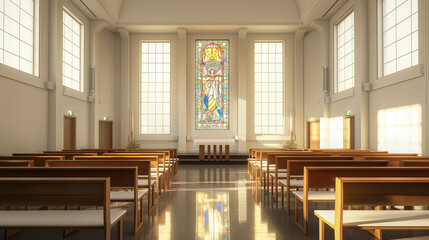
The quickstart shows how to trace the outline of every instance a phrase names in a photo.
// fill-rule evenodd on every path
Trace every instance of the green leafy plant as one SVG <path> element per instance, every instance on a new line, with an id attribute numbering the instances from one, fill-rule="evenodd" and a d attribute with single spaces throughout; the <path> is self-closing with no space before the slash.
<path id="1" fill-rule="evenodd" d="M 141 149 L 140 144 L 134 139 L 129 139 L 125 147 L 126 151 L 138 150 Z"/>
<path id="2" fill-rule="evenodd" d="M 296 142 L 294 141 L 296 140 L 287 140 L 282 146 L 283 149 L 290 150 L 298 150 L 298 146 Z"/>

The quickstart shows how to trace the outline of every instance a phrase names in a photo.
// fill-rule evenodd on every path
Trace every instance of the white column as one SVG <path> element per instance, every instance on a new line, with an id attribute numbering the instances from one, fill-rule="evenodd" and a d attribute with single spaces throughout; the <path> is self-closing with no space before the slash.
<path id="1" fill-rule="evenodd" d="M 369 125 L 369 92 L 363 91 L 362 86 L 368 82 L 368 61 L 369 63 L 368 54 L 368 0 L 357 0 L 355 3 L 355 29 L 354 27 L 355 35 L 355 46 L 355 97 L 356 101 L 355 126 L 355 149 L 368 149 L 369 147 L 368 141 Z"/>
<path id="2" fill-rule="evenodd" d="M 332 76 L 333 68 L 329 66 L 329 24 L 327 20 L 316 20 L 310 25 L 313 27 L 319 32 L 320 36 L 320 44 L 322 59 L 322 68 L 326 66 L 327 68 L 328 66 L 328 76 Z M 330 89 L 327 91 L 329 92 L 324 93 L 325 101 L 324 100 L 323 111 L 323 117 L 328 118 L 330 115 L 330 108 L 329 104 L 330 100 Z M 328 88 L 329 88 L 331 87 L 329 83 L 330 82 L 328 79 Z"/>
<path id="3" fill-rule="evenodd" d="M 238 128 L 237 132 L 238 136 L 238 153 L 247 153 L 246 128 L 247 124 L 246 123 L 247 118 L 246 117 L 246 101 L 247 97 L 246 88 L 247 79 L 246 75 L 247 71 L 247 28 L 240 28 L 238 31 L 238 74 L 237 72 L 238 78 Z"/>
<path id="4" fill-rule="evenodd" d="M 95 76 L 93 80 L 91 74 L 90 81 L 95 81 L 95 91 L 90 91 L 90 95 L 89 100 L 90 100 L 89 109 L 89 132 L 90 130 L 89 138 L 89 142 L 90 148 L 99 148 L 99 110 L 100 100 L 99 98 L 100 94 L 100 90 L 99 67 L 97 67 L 99 53 L 99 37 L 100 33 L 104 28 L 108 26 L 107 22 L 100 20 L 92 20 L 90 23 L 90 44 L 89 49 L 90 53 L 90 66 L 95 72 Z"/>
<path id="5" fill-rule="evenodd" d="M 178 71 L 177 78 L 178 85 L 177 83 L 178 109 L 177 113 L 178 135 L 178 152 L 186 152 L 187 140 L 187 96 L 186 98 L 187 92 L 186 93 L 187 85 L 187 72 L 186 70 L 187 66 L 186 62 L 187 58 L 187 34 L 186 29 L 182 28 L 178 28 L 178 33 L 177 66 Z"/>
<path id="6" fill-rule="evenodd" d="M 123 147 L 126 145 L 130 131 L 130 116 L 129 118 L 130 112 L 130 100 L 129 102 L 130 94 L 130 76 L 129 78 L 130 72 L 130 35 L 128 31 L 124 28 L 117 28 L 121 38 L 121 131 L 120 146 Z"/>
<path id="7" fill-rule="evenodd" d="M 48 72 L 49 84 L 55 85 L 54 89 L 49 91 L 48 96 L 48 150 L 62 150 L 63 146 L 63 124 L 62 103 L 63 97 L 62 74 L 62 15 L 62 8 L 63 0 L 51 0 L 49 4 L 49 68 Z"/>
<path id="8" fill-rule="evenodd" d="M 299 147 L 305 147 L 305 138 L 304 131 L 305 127 L 304 110 L 304 44 L 303 42 L 304 36 L 308 29 L 304 28 L 299 28 L 295 33 L 295 73 L 294 86 L 295 84 L 294 93 L 294 104 L 292 105 L 294 109 L 294 119 L 292 119 L 293 123 L 293 130 L 296 137 L 297 143 Z"/>

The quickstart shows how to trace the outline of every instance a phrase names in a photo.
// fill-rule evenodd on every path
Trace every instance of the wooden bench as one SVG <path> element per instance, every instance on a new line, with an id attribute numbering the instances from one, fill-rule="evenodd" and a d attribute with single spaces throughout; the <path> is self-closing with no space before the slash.
<path id="1" fill-rule="evenodd" d="M 403 206 L 412 205 L 427 205 L 429 201 L 429 178 L 425 177 L 421 178 L 410 177 L 398 178 L 382 178 L 360 177 L 338 177 L 335 182 L 335 210 L 317 210 L 313 213 L 319 218 L 319 240 L 325 240 L 325 231 L 324 226 L 326 224 L 334 229 L 335 240 L 343 240 L 343 229 L 351 229 L 378 230 L 379 234 L 376 238 L 381 239 L 381 230 L 386 229 L 392 230 L 419 229 L 429 229 L 429 210 L 423 210 L 404 211 L 398 210 L 344 210 L 344 206 L 359 205 L 399 205 Z"/>
<path id="2" fill-rule="evenodd" d="M 0 160 L 0 167 L 30 167 L 34 166 L 34 161 L 32 160 Z"/>
<path id="3" fill-rule="evenodd" d="M 46 167 L 137 167 L 138 177 L 139 175 L 138 184 L 138 188 L 147 191 L 148 199 L 148 215 L 152 212 L 155 202 L 154 195 L 155 197 L 155 186 L 156 182 L 152 183 L 151 180 L 151 166 L 154 162 L 150 159 L 144 160 L 123 160 L 125 159 L 117 160 L 109 160 L 103 161 L 86 159 L 84 160 L 64 160 L 60 161 L 50 160 L 46 161 Z"/>
<path id="4" fill-rule="evenodd" d="M 110 177 L 110 187 L 114 189 L 129 189 L 132 191 L 110 191 L 110 202 L 132 202 L 134 209 L 134 234 L 136 234 L 141 228 L 143 224 L 143 196 L 148 192 L 144 191 L 138 191 L 137 171 L 137 167 L 102 167 L 98 168 L 92 167 L 83 167 L 79 168 L 75 167 L 53 168 L 55 167 L 31 168 L 16 168 L 9 167 L 5 168 L 0 168 L 0 177 L 86 177 L 84 178 L 93 177 Z M 138 207 L 139 201 L 141 205 L 140 212 L 140 221 L 138 218 L 139 212 Z M 41 205 L 49 205 L 49 201 L 46 203 Z M 64 188 L 64 189 L 68 190 L 70 189 Z"/>
<path id="5" fill-rule="evenodd" d="M 300 156 L 287 156 L 279 155 L 281 156 L 276 156 L 275 161 L 275 168 L 274 173 L 269 173 L 272 180 L 271 185 L 272 183 L 272 190 L 275 189 L 272 193 L 273 198 L 278 202 L 278 186 L 282 186 L 280 183 L 281 180 L 286 180 L 287 178 L 288 161 L 291 160 L 352 160 L 352 157 L 342 156 L 328 156 L 321 154 L 323 155 Z M 292 174 L 291 179 L 303 179 L 303 173 L 299 174 Z M 284 208 L 284 202 L 282 199 L 282 206 L 289 214 L 289 208 Z M 289 195 L 289 189 L 288 192 Z M 302 171 L 303 172 L 303 168 Z"/>
<path id="6" fill-rule="evenodd" d="M 297 152 L 291 153 L 288 152 L 284 153 L 269 153 L 267 154 L 266 163 L 263 164 L 263 174 L 264 190 L 266 184 L 267 186 L 268 193 L 270 191 L 269 186 L 271 185 L 271 192 L 273 193 L 273 189 L 275 177 L 275 175 L 276 167 L 279 173 L 285 174 L 286 170 L 286 168 L 282 169 L 279 169 L 276 166 L 276 158 L 279 158 L 286 161 L 291 158 L 310 158 L 317 157 L 315 158 L 326 156 L 324 157 L 329 157 L 329 154 L 320 153 L 306 152 L 301 152 L 295 153 Z M 270 178 L 271 180 L 271 184 L 270 183 Z"/>
<path id="7" fill-rule="evenodd" d="M 37 167 L 41 167 L 45 166 L 46 159 L 47 160 L 63 160 L 64 158 L 64 156 L 0 156 L 0 161 L 7 160 L 14 160 L 18 161 L 25 160 L 32 160 L 34 164 L 33 166 Z"/>
<path id="8" fill-rule="evenodd" d="M 165 151 L 169 151 L 171 160 L 173 163 L 174 171 L 176 175 L 178 172 L 179 163 L 179 159 L 177 153 L 177 149 L 173 148 L 169 149 L 170 148 L 154 148 L 152 149 L 142 149 L 130 151 L 120 150 L 122 149 L 117 149 L 113 152 L 121 153 L 122 152 L 131 152 L 129 153 L 138 152 L 149 152 Z"/>
<path id="9" fill-rule="evenodd" d="M 103 239 L 107 240 L 111 240 L 111 230 L 116 224 L 118 228 L 117 235 L 117 239 L 122 239 L 122 220 L 127 211 L 123 210 L 110 210 L 110 182 L 109 178 L 60 178 L 55 177 L 45 178 L 32 178 L 30 177 L 20 178 L 9 177 L 9 178 L 0 177 L 0 192 L 1 206 L 42 206 L 48 204 L 51 206 L 91 206 L 102 207 L 104 210 L 57 210 L 51 211 L 43 210 L 21 211 L 16 210 L 8 211 L 0 211 L 0 228 L 49 229 L 80 228 L 91 228 L 104 229 Z"/>
<path id="10" fill-rule="evenodd" d="M 59 153 L 13 153 L 12 156 L 40 156 L 44 157 L 49 156 L 64 156 L 62 157 L 66 160 L 73 160 L 73 157 L 76 156 L 94 156 L 97 154 L 95 153 L 88 153 L 70 152 L 61 152 L 61 154 Z"/>
<path id="11" fill-rule="evenodd" d="M 140 152 L 133 152 L 111 153 L 105 153 L 104 156 L 155 156 L 153 155 L 158 156 L 159 160 L 159 166 L 161 173 L 162 171 L 165 177 L 164 180 L 164 192 L 165 192 L 172 182 L 173 173 L 172 168 L 170 156 L 170 152 L 169 151 L 147 152 L 141 151 L 143 152 L 138 151 Z"/>
<path id="12" fill-rule="evenodd" d="M 291 156 L 299 156 L 318 155 L 322 155 L 324 154 L 310 152 L 298 151 L 288 151 L 284 150 L 275 152 L 276 151 L 262 151 L 258 150 L 257 152 L 256 150 L 256 157 L 257 155 L 255 162 L 253 169 L 254 169 L 254 180 L 255 178 L 259 184 L 259 181 L 262 186 L 263 182 L 263 170 L 265 166 L 268 166 L 267 162 L 267 158 L 269 153 L 274 154 L 281 154 Z"/>
<path id="13" fill-rule="evenodd" d="M 429 160 L 400 160 L 398 164 L 399 166 L 404 167 L 429 167 Z"/>
<path id="14" fill-rule="evenodd" d="M 161 195 L 162 190 L 162 186 L 163 187 L 165 193 L 167 185 L 166 172 L 165 168 L 162 167 L 162 154 L 143 154 L 141 155 L 119 155 L 109 156 L 111 155 L 95 156 L 86 157 L 78 156 L 74 157 L 75 160 L 87 160 L 85 159 L 92 160 L 123 160 L 130 159 L 139 160 L 152 159 L 150 160 L 155 162 L 154 163 L 151 168 L 152 174 L 154 174 L 156 179 L 157 189 L 157 199 L 159 199 Z M 161 179 L 163 179 L 163 184 L 161 184 Z"/>
<path id="15" fill-rule="evenodd" d="M 143 149 L 131 151 L 129 152 L 152 152 L 165 151 L 169 151 L 170 153 L 170 158 L 173 164 L 174 172 L 175 176 L 178 173 L 179 161 L 177 154 L 177 149 L 167 149 L 169 148 L 163 149 L 159 149 L 156 148 L 152 149 Z"/>
<path id="16" fill-rule="evenodd" d="M 429 168 L 419 167 L 341 167 L 312 167 L 306 166 L 304 169 L 304 186 L 303 191 L 295 191 L 291 193 L 295 196 L 295 208 L 298 209 L 298 201 L 303 202 L 303 213 L 304 223 L 302 226 L 299 222 L 298 216 L 296 213 L 296 224 L 307 236 L 308 232 L 308 216 L 309 202 L 335 202 L 335 191 L 310 191 L 311 188 L 322 189 L 326 188 L 330 189 L 335 187 L 335 178 L 338 177 L 429 177 Z"/>
<path id="17" fill-rule="evenodd" d="M 417 161 L 424 160 L 422 161 L 429 160 L 429 157 L 427 156 L 396 156 L 388 155 L 386 156 L 365 156 L 364 159 L 367 160 L 387 160 L 391 163 L 388 164 L 391 166 L 400 166 L 400 161 L 405 160 L 410 160 Z"/>
<path id="18" fill-rule="evenodd" d="M 43 151 L 43 153 L 48 154 L 60 154 L 61 156 L 61 153 L 71 154 L 80 153 L 89 153 L 98 155 L 102 155 L 104 153 L 110 152 L 109 151 L 102 149 L 96 149 L 86 150 L 82 149 L 80 150 L 71 150 L 53 151 Z M 113 150 L 110 151 L 113 152 Z"/>
<path id="19" fill-rule="evenodd" d="M 154 156 L 106 156 L 102 155 L 104 156 L 90 156 L 86 157 L 76 156 L 75 159 L 78 160 L 97 160 L 101 161 L 118 160 L 151 160 L 151 175 L 152 177 L 155 181 L 157 187 L 156 188 L 156 200 L 159 200 L 162 192 L 162 187 L 165 187 L 165 184 L 161 185 L 161 179 L 165 180 L 164 173 L 160 167 L 159 166 L 159 159 L 158 155 Z M 140 178 L 144 178 L 146 176 L 140 176 Z"/>
<path id="20" fill-rule="evenodd" d="M 393 154 L 386 152 L 369 152 L 365 153 L 338 153 L 338 155 L 347 156 L 353 156 L 355 160 L 362 160 L 367 158 L 365 157 L 378 156 L 395 156 L 404 157 L 413 156 L 417 156 L 417 154 L 397 154 Z"/>

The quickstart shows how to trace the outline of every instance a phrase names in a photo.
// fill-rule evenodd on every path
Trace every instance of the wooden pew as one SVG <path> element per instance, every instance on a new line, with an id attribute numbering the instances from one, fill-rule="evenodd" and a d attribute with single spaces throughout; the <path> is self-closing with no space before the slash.
<path id="1" fill-rule="evenodd" d="M 46 161 L 46 167 L 137 167 L 139 176 L 138 185 L 139 189 L 144 189 L 148 194 L 148 214 L 150 214 L 154 208 L 155 198 L 154 200 L 155 192 L 155 183 L 151 183 L 151 166 L 154 162 L 149 159 L 147 160 L 123 160 L 125 159 L 117 160 L 108 160 L 104 161 L 94 160 L 64 160 L 60 161 L 56 160 L 50 160 Z M 145 176 L 144 178 L 140 178 L 140 176 Z"/>
<path id="2" fill-rule="evenodd" d="M 121 156 L 158 156 L 159 160 L 159 171 L 163 173 L 164 178 L 164 192 L 166 191 L 171 184 L 172 175 L 170 163 L 169 153 L 168 151 L 165 151 L 161 152 L 132 152 L 112 153 L 106 153 L 102 156 L 113 156 L 117 157 Z"/>
<path id="3" fill-rule="evenodd" d="M 28 177 L 23 178 L 9 177 L 0 177 L 0 192 L 1 206 L 42 206 L 48 204 L 51 206 L 91 206 L 102 207 L 104 210 L 59 210 L 51 211 L 43 210 L 21 211 L 0 211 L 0 228 L 6 229 L 9 228 L 55 229 L 74 228 L 89 228 L 104 229 L 103 239 L 107 240 L 111 240 L 111 229 L 117 224 L 117 239 L 122 239 L 122 220 L 127 211 L 123 210 L 110 210 L 110 182 L 109 178 L 60 178 L 56 177 L 44 178 L 38 177 L 34 178 Z"/>
<path id="4" fill-rule="evenodd" d="M 404 211 L 392 210 L 344 210 L 344 206 L 361 205 L 399 205 L 403 206 L 412 205 L 426 205 L 429 201 L 429 178 L 425 177 L 421 178 L 415 177 L 391 178 L 387 177 L 379 178 L 363 177 L 340 177 L 335 179 L 335 210 L 315 210 L 314 214 L 319 218 L 319 240 L 325 240 L 325 234 L 324 226 L 326 224 L 334 229 L 335 240 L 343 240 L 343 230 L 348 228 L 370 230 L 376 229 L 379 234 L 378 239 L 382 239 L 381 230 L 386 229 L 392 230 L 417 229 L 429 229 L 429 210 L 423 210 Z"/>
<path id="5" fill-rule="evenodd" d="M 131 152 L 129 153 L 138 152 L 150 152 L 165 151 L 169 151 L 170 153 L 170 157 L 173 164 L 174 169 L 174 173 L 177 174 L 178 172 L 179 163 L 179 159 L 177 153 L 177 149 L 173 148 L 154 148 L 152 149 L 142 149 L 129 151 L 125 151 L 125 149 L 117 149 L 113 152 L 121 153 L 122 152 Z"/>
<path id="6" fill-rule="evenodd" d="M 417 154 L 390 154 L 387 152 L 368 152 L 366 153 L 338 153 L 338 155 L 347 156 L 353 156 L 355 160 L 362 160 L 366 158 L 366 157 L 377 156 L 397 156 L 404 157 L 413 156 L 417 156 Z"/>
<path id="7" fill-rule="evenodd" d="M 323 153 L 303 152 L 280 152 L 282 153 L 274 152 L 269 152 L 268 154 L 267 152 L 265 167 L 263 163 L 263 167 L 262 171 L 263 175 L 263 180 L 264 190 L 267 185 L 267 189 L 269 193 L 270 179 L 271 177 L 271 186 L 273 187 L 274 185 L 275 174 L 276 166 L 276 158 L 279 157 L 286 157 L 283 159 L 286 159 L 294 157 L 308 157 L 313 158 L 311 157 L 327 156 L 331 156 L 327 153 Z M 286 172 L 286 169 L 280 170 L 280 172 Z M 273 188 L 272 189 L 271 191 L 273 192 Z"/>
<path id="8" fill-rule="evenodd" d="M 75 152 L 77 153 L 71 152 L 61 152 L 61 154 L 53 153 L 13 153 L 12 156 L 44 156 L 42 157 L 49 156 L 64 156 L 64 159 L 67 160 L 73 160 L 73 157 L 76 156 L 94 156 L 97 154 L 95 153 L 81 153 Z"/>
<path id="9" fill-rule="evenodd" d="M 73 168 L 69 167 L 61 168 L 52 167 L 46 168 L 47 167 L 39 168 L 18 168 L 7 167 L 3 168 L 0 168 L 0 177 L 59 177 L 110 177 L 110 187 L 116 189 L 123 188 L 132 190 L 130 191 L 110 191 L 110 202 L 132 202 L 134 206 L 134 234 L 136 235 L 141 228 L 142 228 L 144 211 L 143 204 L 143 196 L 148 192 L 138 191 L 137 171 L 137 167 L 92 167 Z M 138 219 L 139 211 L 138 207 L 139 201 L 141 205 L 140 210 L 140 219 Z M 47 202 L 38 206 L 49 205 L 49 201 L 47 199 Z M 64 188 L 62 191 L 69 190 L 71 189 Z"/>
<path id="10" fill-rule="evenodd" d="M 251 169 L 256 163 L 256 152 L 259 151 L 279 151 L 283 149 L 277 148 L 270 149 L 266 148 L 249 148 L 248 166 L 248 173 L 251 174 Z"/>
<path id="11" fill-rule="evenodd" d="M 101 161 L 112 160 L 150 160 L 152 161 L 151 166 L 151 172 L 156 183 L 157 185 L 156 198 L 158 201 L 161 195 L 161 178 L 165 180 L 165 176 L 163 170 L 161 173 L 159 166 L 159 157 L 158 155 L 148 156 L 150 155 L 142 156 L 106 156 L 102 155 L 104 156 L 77 156 L 73 158 L 76 160 L 97 160 Z M 142 179 L 145 176 L 141 176 Z M 164 186 L 165 188 L 165 183 Z"/>
<path id="12" fill-rule="evenodd" d="M 367 160 L 387 160 L 391 163 L 388 164 L 391 166 L 400 166 L 400 161 L 405 160 L 412 160 L 416 161 L 423 160 L 429 160 L 429 157 L 427 156 L 396 156 L 389 155 L 385 156 L 365 156 L 364 159 Z"/>
<path id="13" fill-rule="evenodd" d="M 429 160 L 400 160 L 398 164 L 399 166 L 404 167 L 429 167 Z"/>
<path id="14" fill-rule="evenodd" d="M 71 153 L 94 153 L 98 155 L 103 155 L 101 154 L 109 152 L 108 150 L 102 149 L 91 149 L 85 150 L 87 149 L 82 149 L 80 150 L 71 150 L 53 151 L 43 151 L 43 153 L 51 154 L 58 153 L 56 154 L 66 153 L 70 154 Z M 112 150 L 110 151 L 112 152 L 114 151 Z"/>
<path id="15" fill-rule="evenodd" d="M 3 160 L 33 160 L 35 168 L 36 167 L 41 167 L 45 166 L 46 159 L 47 160 L 64 160 L 64 156 L 0 156 L 0 161 Z"/>
<path id="16" fill-rule="evenodd" d="M 152 149 L 143 149 L 131 151 L 129 152 L 149 152 L 147 153 L 154 152 L 158 152 L 169 151 L 170 159 L 172 163 L 172 165 L 174 173 L 175 176 L 178 172 L 179 160 L 177 154 L 177 149 L 171 149 L 165 148 L 167 149 L 161 149 L 156 148 Z"/>
<path id="17" fill-rule="evenodd" d="M 260 181 L 261 186 L 262 184 L 264 163 L 266 167 L 267 165 L 267 158 L 269 153 L 273 154 L 278 153 L 276 154 L 281 154 L 293 156 L 302 156 L 312 155 L 316 154 L 312 152 L 296 151 L 286 151 L 288 150 L 275 151 L 257 150 L 256 153 L 256 163 L 254 166 L 254 179 L 258 182 Z M 320 153 L 319 153 L 315 155 L 320 155 Z"/>
<path id="18" fill-rule="evenodd" d="M 30 167 L 34 166 L 34 161 L 32 160 L 0 160 L 0 167 Z"/>
<path id="19" fill-rule="evenodd" d="M 311 188 L 335 188 L 335 178 L 338 177 L 429 177 L 429 167 L 419 167 L 310 167 L 306 166 L 304 169 L 304 186 L 303 191 L 293 191 L 292 193 L 295 197 L 295 207 L 298 208 L 298 201 L 303 202 L 303 211 L 304 225 L 299 224 L 299 219 L 296 218 L 296 224 L 307 236 L 308 232 L 308 216 L 309 202 L 335 202 L 335 192 L 331 191 L 310 191 Z"/>
<path id="20" fill-rule="evenodd" d="M 319 155 L 297 156 L 283 156 L 285 155 L 276 156 L 275 161 L 275 169 L 274 174 L 271 174 L 272 182 L 272 190 L 274 187 L 276 192 L 272 193 L 275 200 L 278 201 L 278 188 L 279 184 L 282 188 L 281 180 L 286 180 L 288 175 L 287 173 L 288 165 L 288 160 L 352 160 L 352 157 L 342 156 L 329 156 L 326 154 Z M 292 174 L 291 179 L 303 179 L 303 168 L 300 174 Z M 287 208 L 284 207 L 284 198 L 282 198 L 282 208 L 287 211 L 288 215 L 290 212 L 289 203 Z M 299 183 L 299 185 L 292 185 L 295 187 L 303 187 L 300 181 L 292 183 Z M 288 204 L 290 201 L 290 197 L 288 194 L 287 200 Z M 283 189 L 286 185 L 283 181 Z M 290 191 L 288 188 L 287 192 L 289 195 Z"/>

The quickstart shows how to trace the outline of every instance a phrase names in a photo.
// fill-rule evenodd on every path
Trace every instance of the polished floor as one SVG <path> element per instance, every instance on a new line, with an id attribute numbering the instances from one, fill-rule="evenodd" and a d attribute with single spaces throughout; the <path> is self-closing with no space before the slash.
<path id="1" fill-rule="evenodd" d="M 246 165 L 235 164 L 227 165 L 181 165 L 179 173 L 172 186 L 161 198 L 154 212 L 149 216 L 145 215 L 143 228 L 137 236 L 133 236 L 132 209 L 128 204 L 116 205 L 115 208 L 124 208 L 128 210 L 124 224 L 124 240 L 142 239 L 147 240 L 268 240 L 318 239 L 318 223 L 316 217 L 311 213 L 315 208 L 332 209 L 334 205 L 326 204 L 313 204 L 310 216 L 310 235 L 306 236 L 295 226 L 293 213 L 289 216 L 279 206 L 275 201 L 254 184 L 247 174 Z M 26 230 L 9 239 L 14 240 L 29 239 L 33 240 L 66 239 L 101 239 L 101 230 L 77 230 L 64 239 L 60 230 Z M 429 239 L 429 231 L 384 231 L 383 239 L 398 239 L 406 240 Z M 345 230 L 344 235 L 345 240 L 375 239 L 365 232 L 356 230 Z M 333 233 L 327 226 L 326 239 L 333 239 Z M 1 231 L 0 239 L 3 239 L 3 231 Z M 114 236 L 116 229 L 112 233 L 112 240 Z"/>

